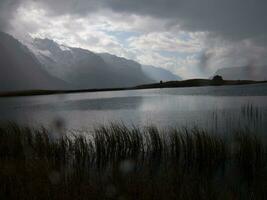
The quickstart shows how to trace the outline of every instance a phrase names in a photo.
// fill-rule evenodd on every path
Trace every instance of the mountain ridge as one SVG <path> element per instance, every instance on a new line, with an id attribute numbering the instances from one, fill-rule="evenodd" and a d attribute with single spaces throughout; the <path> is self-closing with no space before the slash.
<path id="1" fill-rule="evenodd" d="M 137 85 L 141 83 L 149 83 L 154 82 L 140 72 L 137 66 L 131 66 L 128 68 L 120 68 L 121 71 L 119 71 L 118 67 L 111 64 L 111 62 L 104 61 L 101 54 L 97 54 L 86 49 L 70 47 L 64 46 L 64 50 L 61 49 L 59 44 L 51 40 L 45 39 L 35 39 L 32 44 L 33 46 L 32 50 L 48 72 L 64 80 L 69 83 L 74 85 L 78 89 L 96 88 L 119 87 L 127 87 Z M 128 69 L 128 73 L 126 72 Z"/>
<path id="2" fill-rule="evenodd" d="M 142 70 L 152 79 L 158 82 L 163 81 L 167 81 L 182 80 L 182 78 L 180 76 L 176 75 L 165 69 L 149 65 L 142 65 Z"/>
<path id="3" fill-rule="evenodd" d="M 149 84 L 166 78 L 162 77 L 161 79 L 157 78 L 153 78 L 153 71 L 151 71 L 152 75 L 143 69 L 146 67 L 135 61 L 107 53 L 95 53 L 86 49 L 70 47 L 56 43 L 55 41 L 48 39 L 42 39 L 36 38 L 31 45 L 32 50 L 40 61 L 51 74 L 54 74 L 58 77 L 72 84 L 81 83 L 77 85 L 77 89 L 117 87 L 130 87 L 142 84 Z M 165 74 L 167 70 L 162 69 Z M 73 69 L 78 70 L 73 72 Z M 80 70 L 82 73 L 78 74 Z M 154 69 L 160 69 L 159 67 Z M 171 76 L 175 78 L 175 75 Z"/>
<path id="4" fill-rule="evenodd" d="M 38 60 L 26 46 L 21 43 L 16 39 L 12 36 L 3 32 L 0 32 L 0 60 L 1 72 L 0 77 L 1 83 L 0 90 L 3 91 L 21 90 L 30 89 L 65 89 L 69 86 L 63 81 L 54 77 L 42 69 L 41 65 Z"/>

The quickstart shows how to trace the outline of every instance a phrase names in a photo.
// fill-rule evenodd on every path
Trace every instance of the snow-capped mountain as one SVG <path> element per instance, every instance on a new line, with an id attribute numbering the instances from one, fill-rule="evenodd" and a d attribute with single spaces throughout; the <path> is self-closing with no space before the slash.
<path id="1" fill-rule="evenodd" d="M 68 47 L 57 43 L 48 39 L 35 39 L 28 45 L 47 71 L 57 77 L 71 84 L 80 89 L 89 88 L 102 88 L 123 87 L 127 87 L 156 82 L 160 80 L 169 80 L 166 76 L 166 70 L 160 75 L 158 68 L 154 68 L 143 66 L 137 62 L 106 53 L 95 53 L 85 49 Z M 173 79 L 177 79 L 177 77 L 169 76 Z M 147 69 L 145 68 L 151 69 L 151 74 Z M 157 75 L 155 75 L 155 69 L 157 69 Z"/>
<path id="2" fill-rule="evenodd" d="M 69 86 L 65 82 L 54 77 L 44 70 L 41 65 L 37 59 L 26 46 L 22 45 L 19 41 L 14 38 L 6 33 L 0 32 L 0 79 L 0 91 L 28 90 L 35 89 L 64 89 Z"/>
<path id="3" fill-rule="evenodd" d="M 106 53 L 98 54 L 84 49 L 67 47 L 68 46 L 60 45 L 53 41 L 48 39 L 27 39 L 24 45 L 13 37 L 5 33 L 0 32 L 0 61 L 1 71 L 0 78 L 1 82 L 0 91 L 24 90 L 39 89 L 77 89 L 100 88 L 127 87 L 156 82 L 160 80 L 177 79 L 177 77 L 173 76 L 163 69 L 156 68 L 149 66 L 143 66 L 134 61 L 112 55 Z M 166 78 L 166 74 L 171 75 Z"/>
<path id="4" fill-rule="evenodd" d="M 34 39 L 30 47 L 36 56 L 48 72 L 80 89 L 91 88 L 101 88 L 124 87 L 134 86 L 139 84 L 150 83 L 154 81 L 145 75 L 141 69 L 141 65 L 135 62 L 113 56 L 112 57 L 117 59 L 109 59 L 108 54 L 97 54 L 84 49 L 68 47 L 60 45 L 53 41 L 48 39 Z"/>

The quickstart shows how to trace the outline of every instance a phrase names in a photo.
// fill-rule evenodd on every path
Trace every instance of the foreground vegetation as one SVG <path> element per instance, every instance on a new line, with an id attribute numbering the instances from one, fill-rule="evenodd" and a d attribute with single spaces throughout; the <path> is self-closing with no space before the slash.
<path id="1" fill-rule="evenodd" d="M 173 129 L 161 131 L 155 127 L 139 128 L 128 128 L 123 125 L 112 124 L 107 127 L 98 127 L 93 135 L 66 135 L 59 130 L 60 135 L 51 135 L 47 129 L 43 128 L 36 129 L 19 126 L 13 123 L 0 124 L 0 199 L 135 199 L 259 199 L 267 199 L 267 158 L 266 154 L 267 144 L 262 138 L 252 133 L 240 130 L 227 138 L 195 128 L 191 130 L 183 129 Z"/>

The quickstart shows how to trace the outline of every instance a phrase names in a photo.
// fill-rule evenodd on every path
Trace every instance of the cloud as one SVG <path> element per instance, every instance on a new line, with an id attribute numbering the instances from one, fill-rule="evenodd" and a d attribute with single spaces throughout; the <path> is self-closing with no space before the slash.
<path id="1" fill-rule="evenodd" d="M 204 50 L 201 57 L 200 62 L 200 67 L 205 68 L 204 70 L 208 70 L 208 71 L 226 67 L 232 67 L 245 66 L 251 64 L 258 66 L 262 66 L 267 64 L 267 50 L 266 46 L 257 44 L 256 42 L 250 39 L 245 39 L 240 41 L 231 41 L 231 42 L 223 40 L 217 40 L 216 45 L 214 41 L 210 42 L 213 44 L 208 45 L 209 48 Z"/>
<path id="2" fill-rule="evenodd" d="M 256 35 L 264 35 L 267 28 L 265 25 L 267 21 L 265 8 L 267 7 L 267 2 L 264 0 L 251 1 L 253 0 L 204 0 L 200 1 L 196 0 L 127 0 L 76 0 L 36 0 L 35 2 L 43 6 L 55 15 L 61 15 L 68 14 L 84 16 L 104 9 L 112 10 L 114 12 L 128 15 L 132 14 L 140 16 L 149 16 L 160 19 L 165 19 L 169 21 L 169 26 L 172 27 L 173 25 L 180 24 L 184 29 L 194 31 L 208 31 L 231 38 L 242 38 L 253 37 Z"/>
<path id="3" fill-rule="evenodd" d="M 182 73 L 186 76 L 210 76 L 217 68 L 247 65 L 252 62 L 256 65 L 266 65 L 267 41 L 266 30 L 267 32 L 267 16 L 264 11 L 267 6 L 267 0 L 200 0 L 83 0 L 0 0 L 0 30 L 15 28 L 11 32 L 19 34 L 26 32 L 36 37 L 47 37 L 68 45 L 86 48 L 97 52 L 104 51 L 140 61 L 145 64 L 152 64 L 164 67 L 178 73 Z"/>
<path id="4" fill-rule="evenodd" d="M 0 3 L 0 29 L 1 31 L 5 31 L 9 26 L 9 22 L 13 17 L 14 13 L 15 15 L 16 10 L 20 5 L 21 4 L 21 0 L 1 0 Z"/>
<path id="5" fill-rule="evenodd" d="M 202 48 L 202 42 L 201 37 L 203 37 L 204 36 L 200 33 L 199 32 L 199 37 L 192 36 L 189 34 L 181 32 L 182 33 L 160 32 L 155 32 L 153 33 L 145 34 L 139 37 L 133 37 L 129 38 L 129 46 L 134 48 L 141 49 L 149 49 L 157 51 L 165 51 L 181 53 L 194 53 L 199 52 Z M 184 38 L 182 37 L 186 37 L 186 39 Z"/>
<path id="6" fill-rule="evenodd" d="M 123 47 L 120 41 L 114 36 L 110 35 L 108 31 L 111 30 L 109 23 L 109 21 L 104 21 L 102 16 L 93 16 L 89 18 L 72 17 L 71 15 L 66 15 L 58 16 L 51 18 L 48 12 L 42 8 L 30 7 L 27 5 L 24 7 L 20 7 L 17 12 L 17 18 L 12 21 L 13 26 L 17 28 L 11 31 L 13 35 L 20 39 L 24 43 L 30 42 L 30 38 L 28 42 L 28 36 L 22 35 L 22 33 L 27 32 L 33 38 L 48 38 L 53 40 L 61 44 L 68 46 L 83 48 L 88 49 L 92 51 L 99 52 L 107 52 L 115 54 L 119 56 L 126 56 L 127 52 Z"/>

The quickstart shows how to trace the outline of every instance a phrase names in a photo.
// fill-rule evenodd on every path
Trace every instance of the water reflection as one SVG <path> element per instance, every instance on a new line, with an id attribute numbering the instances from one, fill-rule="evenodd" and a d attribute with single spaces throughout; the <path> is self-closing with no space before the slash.
<path id="1" fill-rule="evenodd" d="M 142 101 L 143 97 L 138 96 L 136 97 L 119 97 L 100 99 L 93 99 L 81 100 L 71 101 L 64 103 L 64 105 L 60 107 L 60 109 L 67 110 L 79 110 L 83 111 L 88 110 L 113 110 L 130 109 L 128 110 L 135 109 L 139 109 L 139 106 L 142 105 Z"/>
<path id="2" fill-rule="evenodd" d="M 42 96 L 11 98 L 6 98 L 0 99 L 0 120 L 12 120 L 20 123 L 37 124 L 41 124 L 47 126 L 53 125 L 58 118 L 64 121 L 64 126 L 69 129 L 80 129 L 84 128 L 92 130 L 96 125 L 112 122 L 122 122 L 128 125 L 144 126 L 154 124 L 162 128 L 175 126 L 178 127 L 184 126 L 191 127 L 198 126 L 215 130 L 225 130 L 226 125 L 232 129 L 242 125 L 250 127 L 253 126 L 264 132 L 267 128 L 267 96 L 265 94 L 267 90 L 267 84 L 263 84 L 248 86 L 246 95 L 244 95 L 244 86 L 219 87 L 181 88 L 125 91 L 94 93 Z M 253 105 L 253 109 L 256 108 L 258 114 L 250 112 L 251 108 L 246 105 Z M 256 96 L 251 95 L 256 94 Z"/>

